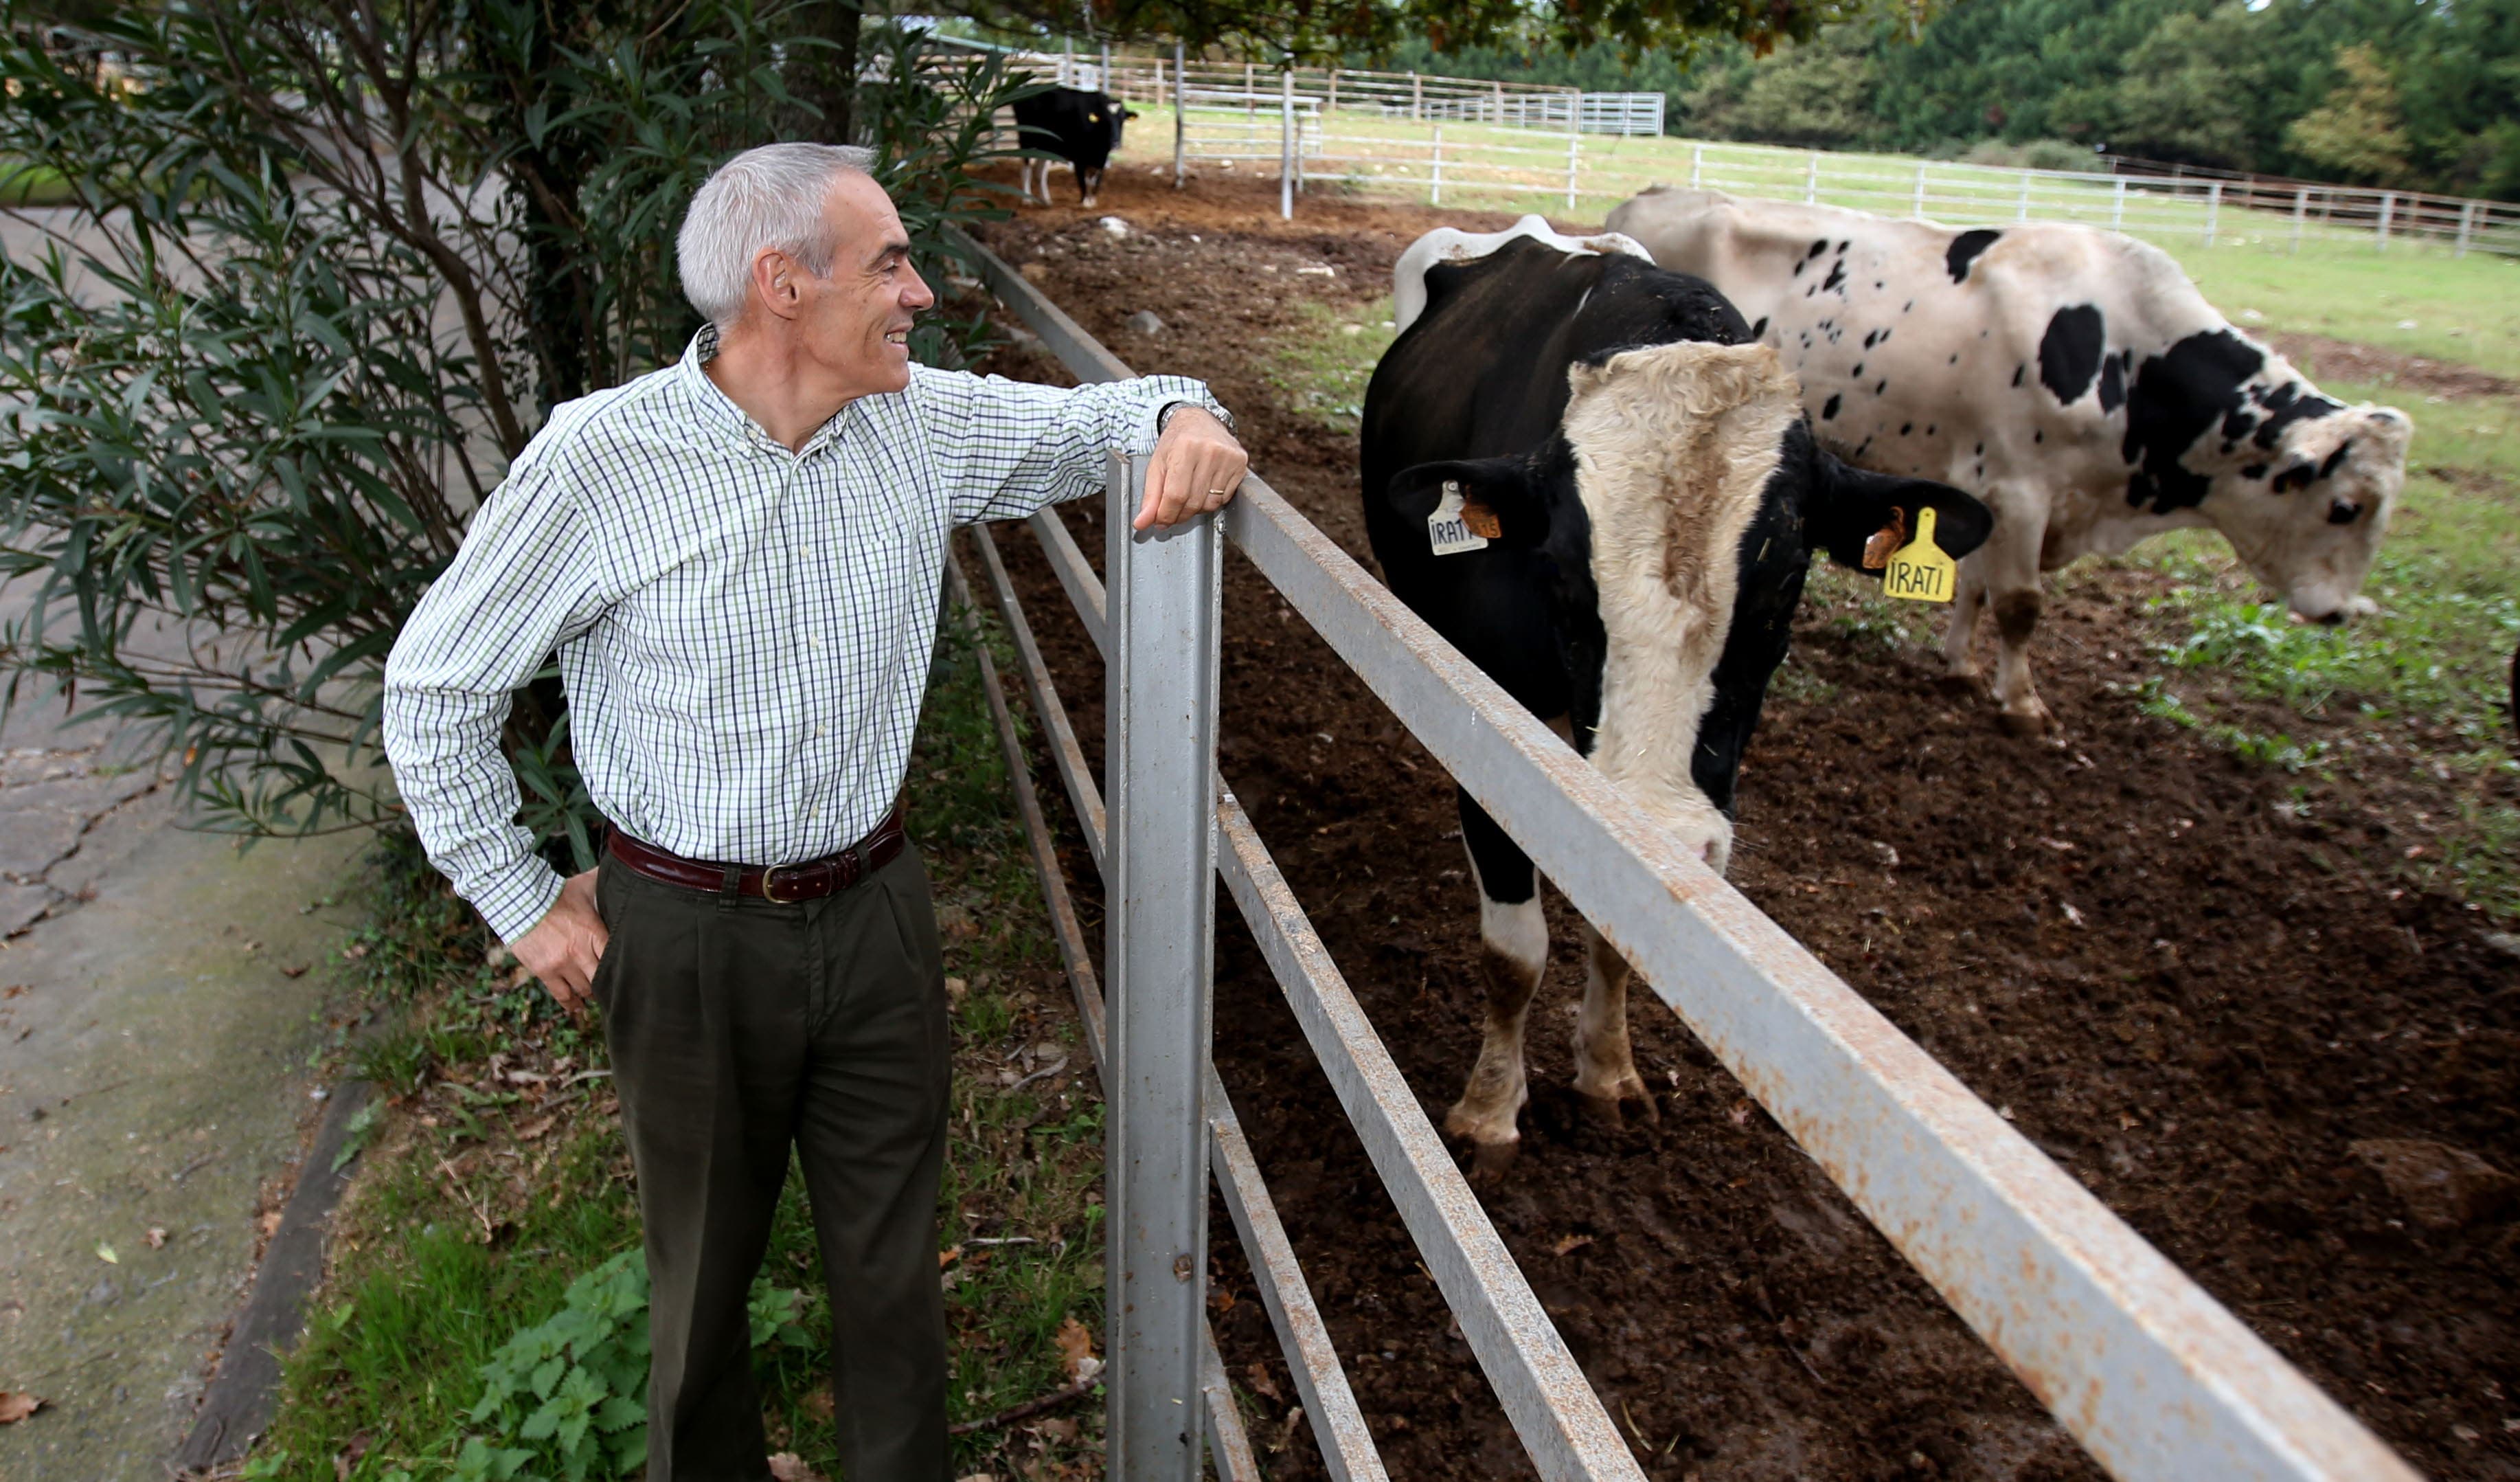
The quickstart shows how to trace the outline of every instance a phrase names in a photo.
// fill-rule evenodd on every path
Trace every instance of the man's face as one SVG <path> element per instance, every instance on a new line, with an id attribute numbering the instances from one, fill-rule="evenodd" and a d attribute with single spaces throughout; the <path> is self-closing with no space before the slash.
<path id="1" fill-rule="evenodd" d="M 906 339 L 918 312 L 933 304 L 935 297 L 909 261 L 908 237 L 887 195 L 873 179 L 850 172 L 835 181 L 825 206 L 836 245 L 828 278 L 807 278 L 797 325 L 806 353 L 832 373 L 851 396 L 897 392 L 909 385 L 909 358 Z"/>

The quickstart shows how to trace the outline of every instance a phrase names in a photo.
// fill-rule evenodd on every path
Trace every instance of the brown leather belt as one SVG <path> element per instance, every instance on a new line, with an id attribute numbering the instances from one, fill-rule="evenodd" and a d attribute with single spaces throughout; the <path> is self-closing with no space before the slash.
<path id="1" fill-rule="evenodd" d="M 747 866 L 688 858 L 638 840 L 616 828 L 609 831 L 608 851 L 626 867 L 648 879 L 687 889 L 758 898 L 777 903 L 791 903 L 824 898 L 850 888 L 899 856 L 908 841 L 897 805 L 869 834 L 839 854 L 798 863 L 767 867 Z"/>

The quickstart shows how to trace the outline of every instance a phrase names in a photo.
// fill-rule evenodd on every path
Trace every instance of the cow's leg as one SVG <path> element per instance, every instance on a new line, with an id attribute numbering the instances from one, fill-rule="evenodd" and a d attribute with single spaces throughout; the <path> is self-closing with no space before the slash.
<path id="1" fill-rule="evenodd" d="M 1985 562 L 1974 553 L 1960 564 L 1958 585 L 1944 646 L 1946 670 L 1941 682 L 1944 688 L 1957 693 L 1975 694 L 1979 691 L 1979 673 L 1973 651 L 1975 633 L 1986 594 Z"/>
<path id="2" fill-rule="evenodd" d="M 2046 533 L 2047 502 L 2043 492 L 2001 486 L 1992 492 L 1996 516 L 1992 536 L 1976 557 L 1984 564 L 1986 600 L 1994 615 L 2000 640 L 1995 691 L 2004 728 L 2016 735 L 2038 735 L 2048 729 L 2052 718 L 2035 690 L 2028 651 L 2043 606 L 2041 555 Z"/>
<path id="3" fill-rule="evenodd" d="M 1463 1092 L 1446 1118 L 1446 1131 L 1474 1144 L 1477 1172 L 1493 1175 L 1510 1162 L 1518 1143 L 1517 1115 L 1528 1098 L 1523 1053 L 1528 1009 L 1546 965 L 1548 937 L 1536 873 L 1528 857 L 1463 791 L 1459 798 L 1464 843 L 1480 894 L 1480 927 L 1488 1000 L 1482 1046 Z"/>
<path id="4" fill-rule="evenodd" d="M 1097 206 L 1100 185 L 1104 171 L 1101 167 L 1089 168 L 1081 165 L 1075 167 L 1081 198 L 1081 207 L 1091 209 Z"/>
<path id="5" fill-rule="evenodd" d="M 1619 1125 L 1623 1102 L 1637 1101 L 1646 1121 L 1658 1121 L 1658 1109 L 1634 1066 L 1626 1005 L 1631 967 L 1588 921 L 1582 930 L 1587 952 L 1587 987 L 1577 1020 L 1575 1088 L 1591 1115 L 1612 1126 Z"/>

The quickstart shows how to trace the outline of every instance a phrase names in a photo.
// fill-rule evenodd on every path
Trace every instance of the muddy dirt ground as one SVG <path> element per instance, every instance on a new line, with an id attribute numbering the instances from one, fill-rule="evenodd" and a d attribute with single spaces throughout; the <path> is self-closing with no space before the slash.
<path id="1" fill-rule="evenodd" d="M 2135 708 L 2154 574 L 2107 570 L 2059 583 L 2041 641 L 2041 684 L 2062 735 L 2027 744 L 2000 733 L 1989 703 L 1938 691 L 1934 657 L 1866 629 L 1846 603 L 1810 602 L 1743 773 L 1732 879 L 1748 896 L 2313 1378 L 2433 1476 L 2520 1477 L 2520 1338 L 2510 1186 L 2459 1159 L 2520 1170 L 2520 970 L 2483 916 L 2388 872 L 2408 843 L 2405 810 L 2340 782 L 2249 767 Z M 1661 1100 L 1660 1124 L 1599 1131 L 1573 1104 L 1568 1041 L 1583 973 L 1569 913 L 1551 900 L 1555 957 L 1534 1012 L 1522 1156 L 1482 1197 L 1647 1473 L 1657 1478 L 2085 1477 L 2097 1473 L 2071 1439 L 1649 994 L 1634 998 L 1638 1064 Z M 1448 779 L 1238 557 L 1228 571 L 1223 766 L 1438 1125 L 1479 1043 L 1475 916 Z M 1270 370 L 1306 299 L 1354 315 L 1383 293 L 1398 250 L 1431 224 L 1501 225 L 1506 217 L 1310 200 L 1283 225 L 1265 182 L 1200 181 L 1184 196 L 1137 171 L 1117 172 L 1098 211 L 1033 208 L 986 236 L 1134 366 L 1204 376 L 1231 407 L 1269 481 L 1368 566 L 1350 437 L 1291 407 Z M 1229 903 L 1221 911 L 1215 1051 L 1394 1477 L 1526 1477 L 1529 1467 Z M 1229 1238 L 1219 1239 L 1216 1320 L 1278 1477 L 1321 1474 L 1264 1314 Z M 1004 540 L 1058 679 L 1099 764 L 1100 666 L 1028 536 Z M 2389 1172 L 2466 1167 L 2450 1199 L 2412 1205 L 2393 1191 L 2371 1139 L 2410 1139 Z M 1016 347 L 994 369 L 1064 381 L 1040 352 Z M 1093 902 L 1093 869 L 1067 823 L 1071 875 Z M 1069 509 L 1085 549 L 1102 544 L 1091 510 Z M 1122 325 L 1145 308 L 1168 326 L 1154 339 Z M 1132 223 L 1124 241 L 1095 224 L 1105 213 Z"/>

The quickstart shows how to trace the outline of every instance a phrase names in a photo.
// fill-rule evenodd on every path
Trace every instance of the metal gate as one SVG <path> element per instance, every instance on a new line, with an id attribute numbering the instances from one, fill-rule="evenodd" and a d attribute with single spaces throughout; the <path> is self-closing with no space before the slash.
<path id="1" fill-rule="evenodd" d="M 1216 1175 L 1329 1471 L 1343 1482 L 1386 1475 L 1208 1052 L 1211 869 L 1222 876 L 1535 1468 L 1550 1480 L 1642 1476 L 1236 800 L 1213 770 L 1223 539 L 1230 538 L 1869 1219 L 2109 1472 L 2129 1478 L 2411 1479 L 2407 1465 L 1438 636 L 1255 474 L 1225 513 L 1160 533 L 1129 531 L 1141 471 L 1115 459 L 1105 521 L 1107 590 L 1054 512 L 1027 522 L 1106 663 L 1106 782 L 1097 787 L 988 531 L 974 532 L 988 583 L 1012 636 L 1042 731 L 1106 885 L 1112 992 L 1108 1017 L 1012 730 L 1006 741 L 1053 916 L 1102 1065 L 1108 1105 L 1109 1475 L 1133 1482 L 1196 1478 L 1203 1435 L 1221 1477 L 1257 1475 L 1204 1317 L 1206 1179 Z M 999 258 L 972 245 L 989 286 L 1082 382 L 1134 375 Z"/>

